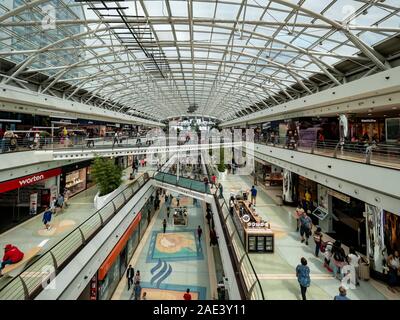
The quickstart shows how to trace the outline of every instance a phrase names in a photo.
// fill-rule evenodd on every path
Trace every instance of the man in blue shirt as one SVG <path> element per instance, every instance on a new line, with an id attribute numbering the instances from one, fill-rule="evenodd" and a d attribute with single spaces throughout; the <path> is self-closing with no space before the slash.
<path id="1" fill-rule="evenodd" d="M 339 295 L 336 295 L 334 298 L 334 300 L 351 300 L 345 295 L 347 294 L 346 289 L 342 286 L 340 286 L 339 289 Z"/>
<path id="2" fill-rule="evenodd" d="M 256 202 L 257 190 L 253 185 L 250 191 L 251 191 L 251 200 L 252 204 L 254 204 L 255 206 Z"/>
<path id="3" fill-rule="evenodd" d="M 46 229 L 49 230 L 50 226 L 50 222 L 52 217 L 53 212 L 52 211 L 49 206 L 48 208 L 47 206 L 47 208 L 43 215 L 43 219 L 42 220 L 44 224 Z"/>

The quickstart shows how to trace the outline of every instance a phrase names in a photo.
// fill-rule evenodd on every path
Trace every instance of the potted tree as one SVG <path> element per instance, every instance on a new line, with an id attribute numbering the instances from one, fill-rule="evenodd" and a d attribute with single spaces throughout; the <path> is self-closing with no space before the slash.
<path id="1" fill-rule="evenodd" d="M 96 184 L 97 184 L 99 190 L 94 199 L 94 204 L 96 209 L 100 209 L 120 192 L 120 188 L 122 181 L 122 170 L 119 166 L 115 164 L 113 160 L 104 158 L 96 157 L 92 166 L 92 175 Z"/>

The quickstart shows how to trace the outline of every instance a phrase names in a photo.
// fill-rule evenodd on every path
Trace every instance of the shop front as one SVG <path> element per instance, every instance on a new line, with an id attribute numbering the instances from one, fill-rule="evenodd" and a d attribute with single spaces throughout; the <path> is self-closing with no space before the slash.
<path id="1" fill-rule="evenodd" d="M 127 168 L 128 168 L 129 164 L 129 161 L 128 156 L 119 156 L 121 157 L 116 157 L 115 160 L 115 164 L 117 165 L 123 170 Z"/>
<path id="2" fill-rule="evenodd" d="M 110 299 L 120 280 L 124 275 L 125 271 L 132 256 L 128 255 L 129 251 L 132 255 L 137 246 L 139 237 L 140 227 L 140 223 L 142 219 L 140 211 L 114 248 L 100 267 L 98 271 L 98 300 L 108 300 Z M 130 241 L 132 245 L 128 245 Z"/>
<path id="3" fill-rule="evenodd" d="M 255 184 L 261 183 L 266 186 L 281 186 L 283 182 L 283 169 L 279 167 L 272 164 L 266 162 L 260 159 L 256 159 L 254 168 Z"/>
<path id="4" fill-rule="evenodd" d="M 33 216 L 40 213 L 57 197 L 59 190 L 59 177 L 62 172 L 61 168 L 60 168 L 50 170 L 41 172 L 0 183 L 0 206 L 2 212 L 0 222 L 0 231 L 4 231 L 14 226 L 19 224 Z"/>
<path id="5" fill-rule="evenodd" d="M 318 185 L 317 192 L 318 193 L 317 206 L 312 213 L 313 222 L 321 227 L 323 232 L 327 233 L 335 239 L 342 241 L 342 243 L 349 247 L 353 247 L 359 252 L 363 254 L 367 252 L 366 230 L 365 207 L 365 203 L 357 199 L 322 185 Z"/>
<path id="6" fill-rule="evenodd" d="M 332 210 L 337 219 L 333 219 L 333 229 L 336 235 L 336 239 L 341 241 L 348 246 L 352 246 L 361 253 L 366 254 L 366 238 L 365 229 L 366 231 L 364 214 L 365 208 L 365 203 L 359 200 L 332 190 L 330 190 L 329 194 L 332 198 Z"/>
<path id="7" fill-rule="evenodd" d="M 149 198 L 114 248 L 100 267 L 97 273 L 97 281 L 91 281 L 91 288 L 90 299 L 109 300 L 116 288 L 119 282 L 124 276 L 129 263 L 153 216 L 155 212 L 152 202 Z M 97 288 L 97 294 L 93 292 L 93 288 Z"/>
<path id="8" fill-rule="evenodd" d="M 353 142 L 357 141 L 361 141 L 372 142 L 372 141 L 381 142 L 385 141 L 385 118 L 356 118 L 350 120 L 350 137 Z"/>
<path id="9" fill-rule="evenodd" d="M 90 160 L 62 167 L 62 173 L 60 181 L 61 190 L 68 189 L 70 193 L 70 197 L 71 197 L 81 192 L 94 185 L 94 182 L 92 178 L 90 164 L 91 166 L 91 160 Z"/>

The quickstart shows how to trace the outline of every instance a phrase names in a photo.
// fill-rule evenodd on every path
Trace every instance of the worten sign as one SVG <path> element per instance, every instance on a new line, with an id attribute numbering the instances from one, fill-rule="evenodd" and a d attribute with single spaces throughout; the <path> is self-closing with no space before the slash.
<path id="1" fill-rule="evenodd" d="M 61 168 L 56 168 L 58 169 L 54 169 L 37 173 L 30 175 L 11 180 L 0 183 L 0 193 L 3 193 L 12 190 L 16 189 L 33 184 L 37 182 L 45 180 L 54 176 L 57 176 L 61 174 Z"/>

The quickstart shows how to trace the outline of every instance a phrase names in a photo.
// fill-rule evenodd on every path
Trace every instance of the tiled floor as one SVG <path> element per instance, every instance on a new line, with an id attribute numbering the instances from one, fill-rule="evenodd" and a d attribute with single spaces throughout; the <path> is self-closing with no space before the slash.
<path id="1" fill-rule="evenodd" d="M 166 215 L 166 207 L 163 202 L 160 210 L 153 219 L 133 257 L 130 262 L 136 271 L 140 269 L 142 293 L 146 291 L 148 300 L 162 299 L 183 299 L 183 295 L 188 287 L 192 291 L 192 299 L 212 299 L 215 295 L 210 288 L 216 288 L 215 269 L 213 265 L 212 253 L 208 241 L 208 230 L 204 222 L 204 211 L 200 204 L 194 207 L 190 198 L 181 198 L 181 205 L 185 205 L 186 200 L 188 204 L 188 226 L 174 226 L 172 220 L 172 207 L 165 234 L 162 229 L 162 222 Z M 127 283 L 124 277 L 117 288 L 112 299 L 117 300 L 124 300 L 131 299 L 132 292 L 127 290 Z M 199 243 L 196 230 L 199 224 L 204 232 Z"/>
<path id="2" fill-rule="evenodd" d="M 321 256 L 318 258 L 314 256 L 314 241 L 310 240 L 309 245 L 301 244 L 296 230 L 296 222 L 292 215 L 294 208 L 276 205 L 276 199 L 272 199 L 262 188 L 258 186 L 257 205 L 257 211 L 267 220 L 271 222 L 271 226 L 275 233 L 275 250 L 274 254 L 262 253 L 249 255 L 260 279 L 266 299 L 271 300 L 284 300 L 301 299 L 299 286 L 295 276 L 295 269 L 299 262 L 301 257 L 305 257 L 311 270 L 311 286 L 308 290 L 307 297 L 311 300 L 331 300 L 337 294 L 340 282 L 332 277 L 330 273 L 322 266 L 323 260 Z M 389 298 L 400 299 L 400 297 L 390 295 L 385 285 L 377 286 L 375 280 L 361 281 L 360 286 L 355 289 L 348 289 L 348 297 L 355 300 L 364 299 L 375 299 L 379 300 Z M 222 182 L 224 187 L 224 195 L 227 200 L 231 191 L 249 190 L 254 180 L 249 176 L 227 175 Z M 267 192 L 273 196 L 277 192 Z"/>

